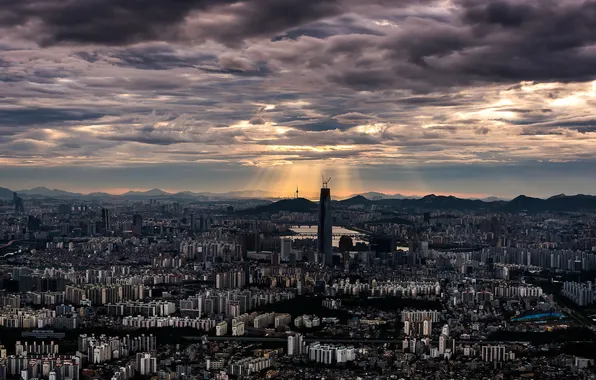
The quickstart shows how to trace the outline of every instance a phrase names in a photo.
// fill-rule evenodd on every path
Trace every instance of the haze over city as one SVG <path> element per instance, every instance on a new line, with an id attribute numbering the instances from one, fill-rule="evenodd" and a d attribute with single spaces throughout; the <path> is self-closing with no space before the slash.
<path id="1" fill-rule="evenodd" d="M 593 21 L 595 10 L 594 1 L 497 1 L 457 0 L 448 1 L 262 0 L 182 1 L 165 8 L 160 2 L 24 0 L 3 2 L 0 14 L 0 185 L 15 190 L 40 186 L 83 192 L 162 188 L 171 191 L 198 191 L 267 190 L 286 197 L 299 185 L 308 196 L 317 194 L 321 174 L 333 177 L 334 194 L 344 196 L 369 191 L 422 195 L 433 193 L 475 197 L 590 193 L 596 182 L 593 171 L 596 148 L 593 111 L 596 93 Z"/>

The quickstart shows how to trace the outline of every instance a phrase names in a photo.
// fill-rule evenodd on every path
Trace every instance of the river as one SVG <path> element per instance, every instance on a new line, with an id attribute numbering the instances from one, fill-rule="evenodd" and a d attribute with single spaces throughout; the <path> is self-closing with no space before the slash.
<path id="1" fill-rule="evenodd" d="M 291 226 L 290 229 L 298 234 L 291 236 L 291 239 L 316 239 L 316 237 L 318 226 Z M 340 235 L 348 235 L 361 234 L 360 232 L 348 229 L 343 227 L 337 226 L 333 226 L 333 235 L 332 242 L 333 246 L 337 247 L 339 245 Z M 363 240 L 353 237 L 352 237 L 354 245 L 358 242 L 364 242 Z"/>

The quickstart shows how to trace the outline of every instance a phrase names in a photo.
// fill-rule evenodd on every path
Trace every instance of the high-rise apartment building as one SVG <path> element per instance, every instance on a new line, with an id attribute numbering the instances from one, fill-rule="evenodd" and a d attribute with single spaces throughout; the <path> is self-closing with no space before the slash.
<path id="1" fill-rule="evenodd" d="M 281 261 L 285 262 L 290 261 L 291 250 L 292 246 L 292 240 L 288 238 L 283 238 L 281 241 Z"/>
<path id="2" fill-rule="evenodd" d="M 289 356 L 298 355 L 302 355 L 304 352 L 305 347 L 304 346 L 304 339 L 302 334 L 296 333 L 296 334 L 288 336 L 288 342 L 287 353 Z"/>
<path id="3" fill-rule="evenodd" d="M 146 376 L 153 373 L 157 373 L 157 359 L 149 353 L 137 353 L 136 360 L 136 366 L 137 370 L 142 376 Z"/>

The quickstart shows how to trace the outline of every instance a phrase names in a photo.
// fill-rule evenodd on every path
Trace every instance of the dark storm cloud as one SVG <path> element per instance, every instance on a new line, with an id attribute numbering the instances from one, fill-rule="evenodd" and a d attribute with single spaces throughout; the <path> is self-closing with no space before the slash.
<path id="1" fill-rule="evenodd" d="M 84 1 L 62 0 L 0 0 L 0 26 L 11 27 L 38 24 L 38 29 L 28 31 L 31 36 L 44 46 L 67 43 L 114 45 L 124 45 L 148 41 L 201 40 L 211 39 L 230 44 L 234 44 L 251 37 L 274 36 L 278 33 L 324 18 L 343 14 L 352 10 L 360 2 L 353 0 L 178 0 L 168 1 L 146 0 L 88 0 Z M 209 16 L 225 15 L 228 19 L 206 25 L 200 25 L 189 35 L 185 29 L 188 18 L 211 12 Z M 391 3 L 391 7 L 408 5 L 406 1 L 399 0 Z M 381 0 L 372 1 L 370 5 L 387 4 Z"/>
<path id="2" fill-rule="evenodd" d="M 445 167 L 458 161 L 468 168 L 480 163 L 593 159 L 596 136 L 591 109 L 595 105 L 592 83 L 580 83 L 595 73 L 594 1 L 490 1 L 452 0 L 448 2 L 387 0 L 222 0 L 218 1 L 62 0 L 0 0 L 0 106 L 0 147 L 2 166 L 130 166 L 162 163 L 166 169 L 191 160 L 197 168 L 218 161 L 214 167 L 275 166 L 312 161 L 325 164 L 336 159 L 351 167 L 370 166 Z M 374 181 L 386 181 L 390 172 L 383 168 Z M 155 181 L 155 171 L 144 173 Z M 179 182 L 180 172 L 171 178 Z"/>
<path id="3" fill-rule="evenodd" d="M 357 125 L 357 123 L 351 123 L 343 121 L 339 122 L 334 119 L 322 119 L 315 122 L 301 123 L 297 123 L 291 126 L 297 129 L 308 131 L 320 131 L 343 130 L 348 129 L 352 127 Z"/>
<path id="4" fill-rule="evenodd" d="M 289 30 L 283 34 L 273 38 L 273 41 L 285 39 L 290 39 L 295 40 L 301 37 L 306 36 L 318 38 L 320 39 L 335 35 L 355 34 L 384 35 L 378 28 L 374 28 L 369 25 L 371 23 L 366 23 L 361 19 L 353 15 L 346 15 L 341 17 L 313 22 L 306 26 L 302 26 Z"/>
<path id="5" fill-rule="evenodd" d="M 553 120 L 543 120 L 542 122 L 530 123 L 521 132 L 522 135 L 560 135 L 570 131 L 575 131 L 583 134 L 587 133 L 596 132 L 596 118 L 591 116 L 577 118 L 565 119 L 551 121 Z"/>
<path id="6" fill-rule="evenodd" d="M 448 132 L 453 134 L 457 133 L 457 127 L 455 126 L 431 126 L 430 129 L 437 131 L 443 131 Z"/>
<path id="7" fill-rule="evenodd" d="M 220 4 L 232 4 L 234 0 L 178 0 L 174 1 L 116 0 L 89 0 L 83 1 L 61 0 L 0 0 L 0 25 L 22 26 L 32 21 L 41 21 L 40 41 L 44 46 L 63 42 L 90 43 L 118 45 L 150 40 L 158 40 L 168 36 L 173 38 L 177 33 L 177 27 L 191 11 L 205 9 Z"/>
<path id="8" fill-rule="evenodd" d="M 353 125 L 357 125 L 361 123 L 366 123 L 372 121 L 377 117 L 370 115 L 366 115 L 361 113 L 355 112 L 351 112 L 334 116 L 333 119 L 338 121 L 343 124 Z"/>
<path id="9" fill-rule="evenodd" d="M 207 63 L 216 63 L 218 58 L 214 55 L 197 53 L 191 54 L 181 54 L 172 47 L 164 44 L 157 44 L 159 45 L 138 46 L 121 49 L 105 51 L 92 51 L 94 52 L 82 51 L 76 52 L 74 55 L 88 62 L 93 63 L 102 60 L 117 66 L 127 67 L 131 67 L 144 70 L 166 70 L 176 68 L 182 68 L 195 67 Z"/>
<path id="10" fill-rule="evenodd" d="M 60 109 L 31 107 L 26 108 L 0 109 L 0 126 L 18 127 L 51 124 L 63 122 L 72 122 L 96 119 L 106 115 L 96 111 L 92 111 L 81 109 L 67 109 L 69 108 Z"/>
<path id="11" fill-rule="evenodd" d="M 349 60 L 336 59 L 336 70 L 326 76 L 333 82 L 359 90 L 373 90 L 397 88 L 408 88 L 418 92 L 428 92 L 434 89 L 456 86 L 466 86 L 490 83 L 509 83 L 521 81 L 558 81 L 565 82 L 590 80 L 596 77 L 596 52 L 592 47 L 596 41 L 596 1 L 518 0 L 514 1 L 457 0 L 450 20 L 444 22 L 435 19 L 409 18 L 400 23 L 398 30 L 385 36 L 342 36 L 341 43 L 345 46 L 347 40 L 353 39 L 352 56 Z M 363 38 L 369 40 L 363 46 Z M 338 43 L 332 39 L 330 44 Z"/>
<path id="12" fill-rule="evenodd" d="M 486 127 L 477 127 L 475 130 L 476 134 L 482 135 L 486 135 L 490 132 L 490 128 Z"/>

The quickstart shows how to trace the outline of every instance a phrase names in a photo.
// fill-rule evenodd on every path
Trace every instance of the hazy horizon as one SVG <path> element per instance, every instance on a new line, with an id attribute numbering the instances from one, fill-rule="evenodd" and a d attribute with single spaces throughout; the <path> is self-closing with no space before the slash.
<path id="1" fill-rule="evenodd" d="M 28 191 L 35 188 L 45 188 L 49 190 L 58 190 L 87 195 L 91 193 L 106 193 L 112 195 L 122 195 L 128 192 L 147 192 L 151 190 L 160 190 L 172 194 L 183 192 L 219 194 L 247 192 L 263 192 L 265 197 L 272 198 L 293 198 L 295 195 L 296 188 L 288 194 L 284 194 L 273 192 L 269 192 L 263 189 L 221 189 L 218 191 L 211 191 L 199 189 L 185 188 L 167 188 L 163 187 L 129 188 L 128 187 L 115 189 L 111 188 L 97 189 L 91 191 L 87 190 L 79 190 L 72 188 L 61 186 L 56 187 L 41 184 L 39 185 L 19 188 L 15 187 L 0 185 L 0 186 L 17 192 L 22 191 Z M 593 195 L 589 192 L 569 193 L 555 193 L 542 195 L 538 195 L 529 193 L 522 193 L 504 196 L 492 194 L 479 194 L 446 192 L 442 192 L 429 190 L 428 192 L 411 192 L 396 190 L 365 190 L 357 192 L 345 193 L 335 193 L 333 187 L 330 185 L 332 198 L 343 199 L 353 196 L 371 193 L 377 193 L 389 196 L 422 197 L 433 194 L 439 196 L 454 196 L 460 198 L 478 199 L 495 198 L 509 200 L 521 195 L 539 198 L 548 198 L 556 195 L 563 194 L 570 196 L 579 194 L 586 195 Z M 304 192 L 299 186 L 299 197 L 313 200 L 317 200 L 319 196 L 319 192 L 318 188 L 315 192 Z"/>

